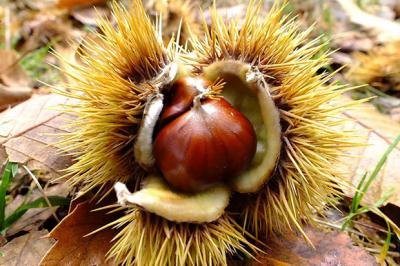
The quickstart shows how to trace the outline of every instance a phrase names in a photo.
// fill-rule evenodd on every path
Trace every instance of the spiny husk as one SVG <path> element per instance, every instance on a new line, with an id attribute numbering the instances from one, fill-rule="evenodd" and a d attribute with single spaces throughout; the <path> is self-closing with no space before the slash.
<path id="1" fill-rule="evenodd" d="M 383 91 L 400 91 L 400 40 L 395 42 L 389 43 L 381 47 L 375 47 L 366 54 L 359 52 L 353 54 L 356 61 L 350 68 L 346 75 L 347 80 L 359 85 L 368 84 Z"/>
<path id="2" fill-rule="evenodd" d="M 301 224 L 305 221 L 309 221 L 314 211 L 321 211 L 326 203 L 334 203 L 340 187 L 347 184 L 341 180 L 341 174 L 336 166 L 339 162 L 337 158 L 344 155 L 344 150 L 355 146 L 353 132 L 341 131 L 338 126 L 345 121 L 337 118 L 340 113 L 352 105 L 344 102 L 332 103 L 346 88 L 334 84 L 324 85 L 332 77 L 315 73 L 328 62 L 327 54 L 315 58 L 321 47 L 316 45 L 317 41 L 306 41 L 308 32 L 300 33 L 297 23 L 287 20 L 283 15 L 283 7 L 276 4 L 265 18 L 260 17 L 261 1 L 251 1 L 240 30 L 237 21 L 231 21 L 226 25 L 214 7 L 212 11 L 211 30 L 204 26 L 205 38 L 200 39 L 194 35 L 191 40 L 196 55 L 187 58 L 200 74 L 202 69 L 217 61 L 234 60 L 249 64 L 260 71 L 271 86 L 271 93 L 280 112 L 282 123 L 282 150 L 275 174 L 269 182 L 257 195 L 240 196 L 239 201 L 247 203 L 235 205 L 243 214 L 243 226 L 256 234 L 277 233 L 297 229 L 301 231 Z"/>
<path id="3" fill-rule="evenodd" d="M 232 20 L 227 26 L 214 8 L 212 12 L 212 26 L 209 30 L 204 21 L 205 37 L 190 36 L 194 54 L 186 54 L 185 61 L 193 66 L 197 74 L 201 74 L 203 68 L 217 61 L 234 60 L 249 64 L 262 73 L 271 88 L 270 92 L 280 112 L 283 130 L 282 135 L 283 146 L 275 175 L 263 189 L 254 195 L 235 195 L 229 208 L 241 214 L 240 224 L 236 223 L 237 217 L 228 212 L 215 222 L 198 225 L 184 223 L 176 224 L 132 206 L 125 215 L 111 224 L 121 228 L 110 254 L 118 264 L 157 265 L 227 265 L 226 254 L 238 251 L 248 255 L 257 249 L 247 241 L 251 237 L 245 230 L 250 229 L 262 239 L 266 233 L 284 232 L 289 229 L 301 229 L 302 222 L 309 220 L 313 212 L 322 210 L 324 203 L 333 203 L 338 192 L 337 188 L 343 184 L 339 171 L 334 167 L 343 149 L 355 146 L 351 139 L 352 134 L 336 128 L 344 121 L 335 117 L 352 104 L 331 102 L 346 89 L 336 85 L 323 86 L 331 77 L 314 74 L 328 62 L 326 55 L 314 59 L 319 50 L 318 41 L 307 41 L 307 35 L 310 31 L 299 33 L 297 24 L 283 18 L 283 7 L 274 6 L 266 18 L 260 15 L 261 1 L 250 1 L 245 21 L 241 23 Z M 101 20 L 101 43 L 86 42 L 87 54 L 83 55 L 83 65 L 77 66 L 68 74 L 77 81 L 70 86 L 70 92 L 60 92 L 80 100 L 79 104 L 69 107 L 70 111 L 77 114 L 78 118 L 73 124 L 74 130 L 64 143 L 77 158 L 75 164 L 68 169 L 72 184 L 83 183 L 81 193 L 119 181 L 125 182 L 130 178 L 138 181 L 141 173 L 133 158 L 133 144 L 147 96 L 158 90 L 151 82 L 175 56 L 174 52 L 181 49 L 164 48 L 159 34 L 154 31 L 138 0 L 134 0 L 133 8 L 129 13 L 117 5 L 114 6 L 114 14 L 117 25 L 116 29 L 107 21 Z"/>
<path id="4" fill-rule="evenodd" d="M 114 16 L 116 27 L 110 22 L 104 19 L 99 20 L 100 33 L 97 34 L 97 41 L 87 40 L 83 45 L 85 50 L 80 51 L 83 64 L 78 65 L 71 63 L 70 70 L 66 73 L 75 81 L 66 85 L 67 90 L 59 90 L 59 93 L 79 100 L 78 104 L 66 106 L 66 111 L 75 114 L 78 118 L 70 124 L 74 128 L 73 133 L 66 136 L 65 141 L 60 144 L 76 158 L 75 163 L 67 169 L 67 173 L 70 177 L 69 182 L 73 185 L 82 184 L 80 193 L 83 194 L 95 188 L 100 188 L 99 192 L 110 183 L 111 187 L 117 180 L 125 182 L 130 178 L 141 177 L 141 171 L 134 159 L 132 146 L 142 117 L 143 110 L 147 97 L 159 89 L 150 81 L 155 78 L 175 56 L 175 51 L 171 45 L 168 49 L 164 48 L 159 32 L 155 31 L 140 2 L 134 1 L 129 11 L 117 4 L 113 5 Z"/>
<path id="5" fill-rule="evenodd" d="M 117 228 L 122 226 L 121 230 L 115 238 L 118 242 L 112 248 L 109 253 L 109 257 L 114 259 L 117 262 L 126 265 L 227 265 L 227 258 L 226 254 L 233 254 L 238 251 L 242 252 L 244 256 L 252 257 L 252 253 L 259 250 L 247 240 L 242 228 L 227 213 L 215 222 L 203 224 L 178 224 L 171 222 L 142 210 L 134 208 L 130 208 L 125 216 L 114 222 Z"/>

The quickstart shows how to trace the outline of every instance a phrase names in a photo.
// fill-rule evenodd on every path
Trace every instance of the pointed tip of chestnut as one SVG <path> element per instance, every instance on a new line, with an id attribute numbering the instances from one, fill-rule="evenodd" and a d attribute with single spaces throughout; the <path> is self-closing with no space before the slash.
<path id="1" fill-rule="evenodd" d="M 160 120 L 161 124 L 164 124 L 172 120 L 188 110 L 189 110 L 196 95 L 202 92 L 201 90 L 211 85 L 211 82 L 205 79 L 201 78 L 196 78 L 186 77 L 177 80 L 170 89 L 169 94 L 166 100 L 166 105 L 161 115 Z"/>
<path id="2" fill-rule="evenodd" d="M 175 188 L 186 192 L 190 192 L 202 190 L 217 182 L 223 182 L 232 177 L 238 175 L 250 165 L 256 151 L 257 141 L 255 131 L 249 120 L 222 98 L 203 100 L 199 108 L 192 108 L 181 113 L 173 120 L 165 125 L 157 135 L 154 144 L 154 154 L 157 164 L 165 179 Z M 166 106 L 165 110 L 169 110 L 170 106 Z"/>

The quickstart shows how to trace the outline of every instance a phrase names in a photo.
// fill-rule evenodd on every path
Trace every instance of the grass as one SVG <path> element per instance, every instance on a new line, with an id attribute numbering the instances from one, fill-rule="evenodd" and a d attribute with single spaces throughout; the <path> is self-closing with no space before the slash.
<path id="1" fill-rule="evenodd" d="M 53 44 L 54 43 L 50 42 L 47 45 L 32 52 L 28 54 L 22 59 L 20 63 L 21 65 L 24 69 L 32 78 L 32 79 L 37 80 L 41 78 L 46 72 L 50 70 L 50 66 L 45 62 L 46 57 L 50 50 Z"/>
<path id="2" fill-rule="evenodd" d="M 367 7 L 365 6 L 372 5 L 378 5 L 380 1 L 378 0 L 356 0 L 356 4 L 361 8 L 363 9 Z"/>
<path id="3" fill-rule="evenodd" d="M 21 67 L 25 70 L 32 79 L 36 81 L 40 81 L 40 83 L 53 84 L 60 81 L 61 77 L 60 72 L 49 64 L 46 60 L 48 56 L 51 52 L 54 45 L 60 40 L 56 38 L 52 40 L 46 45 L 27 54 L 23 56 L 20 62 Z"/>
<path id="4" fill-rule="evenodd" d="M 69 199 L 62 197 L 58 196 L 54 196 L 42 197 L 30 202 L 21 204 L 13 213 L 6 217 L 5 213 L 7 201 L 7 191 L 11 183 L 13 178 L 16 176 L 18 168 L 18 164 L 11 162 L 7 162 L 5 167 L 3 173 L 0 185 L 0 232 L 4 235 L 9 227 L 14 223 L 20 219 L 29 209 L 35 208 L 39 208 L 61 206 L 69 206 Z"/>
<path id="5" fill-rule="evenodd" d="M 377 177 L 382 168 L 391 152 L 393 151 L 400 142 L 400 134 L 394 141 L 387 149 L 384 153 L 375 167 L 371 174 L 365 173 L 359 183 L 353 197 L 349 213 L 345 218 L 344 222 L 342 225 L 342 230 L 344 230 L 350 226 L 352 221 L 355 217 L 368 212 L 372 212 L 380 217 L 385 221 L 387 228 L 387 235 L 384 244 L 381 249 L 380 260 L 384 261 L 385 258 L 389 249 L 392 237 L 392 230 L 400 240 L 400 228 L 382 212 L 379 208 L 385 204 L 393 193 L 393 189 L 385 192 L 381 197 L 381 198 L 371 205 L 361 206 L 362 199 L 363 199 L 370 187 L 373 182 Z"/>

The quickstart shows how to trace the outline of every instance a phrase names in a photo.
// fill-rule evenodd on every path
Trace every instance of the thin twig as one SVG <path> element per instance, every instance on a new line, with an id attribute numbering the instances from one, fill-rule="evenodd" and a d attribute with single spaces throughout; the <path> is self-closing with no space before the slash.
<path id="1" fill-rule="evenodd" d="M 23 167 L 27 172 L 33 180 L 38 188 L 42 194 L 48 206 L 49 206 L 53 216 L 56 220 L 57 222 L 61 222 L 60 221 L 55 212 L 53 208 L 51 207 L 53 207 L 50 202 L 45 192 L 41 186 L 38 180 L 34 174 L 25 166 L 23 164 Z"/>
<path id="2" fill-rule="evenodd" d="M 368 228 L 373 229 L 380 232 L 387 234 L 388 232 L 387 230 L 380 228 L 377 227 L 372 225 L 367 224 L 354 220 L 352 222 L 361 226 Z"/>
<path id="3" fill-rule="evenodd" d="M 339 224 L 333 223 L 326 221 L 321 220 L 316 218 L 314 218 L 314 222 L 315 221 L 322 225 L 326 226 L 343 231 L 350 233 L 357 234 L 355 235 L 363 236 L 363 234 L 355 230 L 350 228 L 345 228 L 347 229 L 342 230 L 342 226 Z"/>

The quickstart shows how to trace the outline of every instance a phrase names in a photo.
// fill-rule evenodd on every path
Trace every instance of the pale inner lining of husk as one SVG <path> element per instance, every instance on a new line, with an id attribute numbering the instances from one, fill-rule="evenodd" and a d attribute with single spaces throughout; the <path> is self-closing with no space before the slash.
<path id="1" fill-rule="evenodd" d="M 233 178 L 232 184 L 233 190 L 243 193 L 256 192 L 270 179 L 274 172 L 279 157 L 281 146 L 281 130 L 279 112 L 275 104 L 270 95 L 269 86 L 265 81 L 263 75 L 249 65 L 242 62 L 233 61 L 222 61 L 214 63 L 203 69 L 206 77 L 212 81 L 221 78 L 226 82 L 222 94 L 234 107 L 248 118 L 254 127 L 257 137 L 257 150 L 249 168 L 239 176 Z"/>
<path id="2" fill-rule="evenodd" d="M 145 178 L 142 189 L 132 194 L 123 183 L 117 182 L 114 186 L 115 191 L 118 199 L 118 203 L 124 206 L 131 204 L 141 206 L 149 212 L 154 213 L 168 220 L 176 222 L 203 223 L 215 221 L 223 214 L 225 209 L 228 205 L 231 191 L 227 185 L 220 184 L 203 191 L 196 193 L 181 193 L 173 191 L 163 179 L 163 178 L 157 175 L 150 175 Z"/>
<path id="3" fill-rule="evenodd" d="M 160 91 L 164 86 L 171 84 L 178 74 L 178 64 L 172 61 L 170 64 L 166 65 L 162 72 L 157 77 L 147 82 L 159 90 L 152 95 L 150 95 L 147 102 L 143 113 L 143 117 L 134 146 L 134 151 L 135 161 L 145 169 L 150 169 L 156 163 L 153 154 L 153 131 L 163 108 L 163 100 L 164 98 Z"/>

